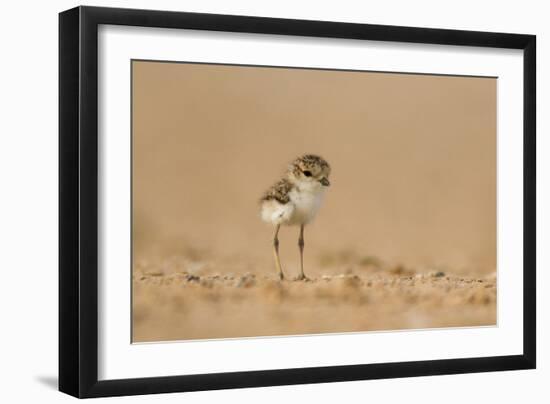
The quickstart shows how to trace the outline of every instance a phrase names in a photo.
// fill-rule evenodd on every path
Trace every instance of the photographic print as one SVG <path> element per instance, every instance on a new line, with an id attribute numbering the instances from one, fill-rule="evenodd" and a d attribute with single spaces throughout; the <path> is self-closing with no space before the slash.
<path id="1" fill-rule="evenodd" d="M 132 97 L 132 343 L 423 329 L 447 327 L 495 326 L 497 293 L 496 250 L 496 78 L 260 66 L 209 64 L 134 59 L 131 63 Z"/>

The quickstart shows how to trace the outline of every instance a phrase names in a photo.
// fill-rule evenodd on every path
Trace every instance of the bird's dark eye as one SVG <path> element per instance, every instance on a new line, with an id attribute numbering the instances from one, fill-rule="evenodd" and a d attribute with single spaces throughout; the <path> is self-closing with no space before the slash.
<path id="1" fill-rule="evenodd" d="M 303 171 L 303 174 L 307 177 L 311 177 L 312 175 L 311 171 L 305 170 L 307 171 Z"/>

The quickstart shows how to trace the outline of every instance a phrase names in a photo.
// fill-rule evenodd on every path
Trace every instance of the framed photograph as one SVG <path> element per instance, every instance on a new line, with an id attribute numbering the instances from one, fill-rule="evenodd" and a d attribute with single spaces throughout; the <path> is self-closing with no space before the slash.
<path id="1" fill-rule="evenodd" d="M 79 7 L 59 14 L 60 167 L 59 390 L 79 398 L 524 369 L 535 368 L 535 71 L 536 39 L 530 35 L 159 11 Z"/>

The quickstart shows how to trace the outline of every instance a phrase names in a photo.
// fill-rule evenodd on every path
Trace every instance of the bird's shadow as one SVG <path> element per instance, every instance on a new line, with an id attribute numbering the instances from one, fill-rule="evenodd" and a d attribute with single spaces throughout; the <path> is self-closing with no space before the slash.
<path id="1" fill-rule="evenodd" d="M 39 376 L 35 377 L 36 381 L 49 388 L 53 389 L 58 390 L 58 378 L 55 376 Z"/>

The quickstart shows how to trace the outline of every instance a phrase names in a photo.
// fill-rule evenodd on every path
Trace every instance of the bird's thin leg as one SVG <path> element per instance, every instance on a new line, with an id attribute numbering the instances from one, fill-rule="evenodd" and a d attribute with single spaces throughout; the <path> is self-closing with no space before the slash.
<path id="1" fill-rule="evenodd" d="M 303 259 L 304 241 L 304 226 L 303 223 L 300 227 L 300 233 L 298 242 L 300 253 L 300 276 L 297 278 L 300 280 L 305 280 L 306 278 L 305 274 L 304 273 Z"/>
<path id="2" fill-rule="evenodd" d="M 280 228 L 280 224 L 278 224 L 275 229 L 274 237 L 273 242 L 273 248 L 275 261 L 276 265 L 279 275 L 280 280 L 284 280 L 284 275 L 279 256 L 279 246 L 278 233 Z"/>

